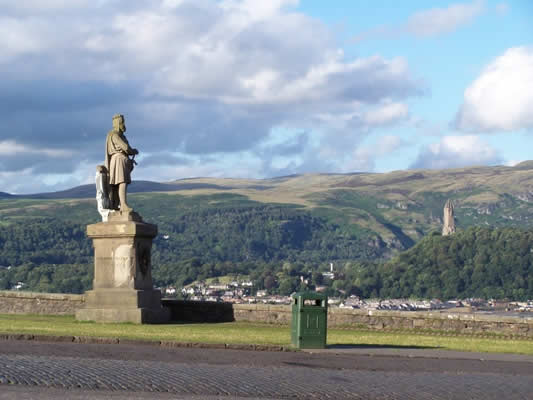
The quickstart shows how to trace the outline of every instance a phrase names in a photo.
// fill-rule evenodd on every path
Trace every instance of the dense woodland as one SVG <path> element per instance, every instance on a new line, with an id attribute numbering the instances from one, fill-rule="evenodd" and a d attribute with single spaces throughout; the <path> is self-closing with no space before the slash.
<path id="1" fill-rule="evenodd" d="M 438 298 L 442 299 L 465 298 L 489 298 L 521 300 L 533 298 L 533 232 L 514 228 L 502 228 L 472 227 L 452 235 L 443 237 L 438 233 L 430 234 L 409 250 L 403 252 L 388 262 L 356 261 L 347 261 L 339 267 L 338 279 L 324 283 L 324 278 L 314 270 L 309 274 L 307 266 L 288 263 L 273 269 L 268 266 L 261 272 L 257 268 L 253 275 L 262 287 L 277 289 L 279 293 L 287 294 L 287 289 L 296 290 L 305 287 L 294 278 L 303 274 L 310 279 L 310 286 L 327 284 L 331 295 L 356 295 L 366 298 L 372 297 L 389 298 Z M 326 270 L 323 266 L 317 270 Z"/>
<path id="2" fill-rule="evenodd" d="M 465 298 L 469 297 L 522 299 L 533 298 L 533 232 L 514 228 L 503 228 L 493 229 L 486 227 L 472 227 L 467 230 L 443 237 L 438 234 L 429 235 L 412 248 L 402 253 L 391 261 L 380 266 L 379 270 L 380 284 L 379 295 L 385 297 L 404 297 L 411 296 L 425 298 Z"/>
<path id="3" fill-rule="evenodd" d="M 183 197 L 178 204 L 175 196 L 150 195 L 150 207 L 138 196 L 135 207 L 146 220 L 157 224 L 160 233 L 154 241 L 152 254 L 153 276 L 156 285 L 185 285 L 199 279 L 230 274 L 248 274 L 267 268 L 275 270 L 285 262 L 308 266 L 314 270 L 330 261 L 368 259 L 379 258 L 383 250 L 368 245 L 368 235 L 355 234 L 349 226 L 342 226 L 291 205 L 272 205 L 249 201 L 243 196 L 221 194 L 209 196 Z M 51 216 L 43 218 L 41 210 L 38 219 L 28 215 L 25 219 L 0 226 L 0 267 L 0 289 L 12 288 L 19 282 L 24 282 L 27 290 L 80 293 L 90 287 L 89 271 L 93 261 L 91 241 L 85 235 L 86 224 L 98 221 L 86 211 L 87 206 L 77 206 L 58 210 L 49 210 Z M 56 273 L 73 265 L 70 279 L 66 282 Z"/>
<path id="4" fill-rule="evenodd" d="M 152 195 L 150 208 L 138 197 L 136 207 L 145 219 L 158 225 L 160 233 L 154 242 L 152 258 L 154 282 L 159 286 L 183 286 L 198 280 L 229 275 L 248 275 L 255 283 L 257 289 L 266 289 L 273 293 L 288 294 L 292 291 L 326 285 L 330 294 L 389 297 L 450 298 L 485 297 L 520 299 L 533 298 L 533 274 L 531 245 L 533 232 L 516 228 L 502 228 L 472 227 L 448 237 L 430 234 L 408 250 L 388 261 L 384 260 L 384 248 L 370 244 L 373 236 L 348 224 L 337 223 L 293 205 L 274 205 L 249 201 L 244 196 L 226 195 L 184 197 L 178 206 L 169 195 Z M 23 290 L 80 293 L 90 288 L 92 280 L 92 246 L 85 234 L 86 223 L 96 222 L 93 211 L 82 205 L 64 211 L 50 210 L 49 215 L 41 210 L 39 218 L 28 214 L 24 220 L 0 224 L 0 289 L 10 289 L 24 281 Z M 324 278 L 320 272 L 328 270 L 330 262 L 334 263 L 337 276 L 332 282 Z"/>

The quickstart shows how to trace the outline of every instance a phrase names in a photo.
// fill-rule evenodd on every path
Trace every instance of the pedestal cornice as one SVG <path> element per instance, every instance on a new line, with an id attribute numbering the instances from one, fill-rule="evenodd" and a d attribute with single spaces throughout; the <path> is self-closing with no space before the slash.
<path id="1" fill-rule="evenodd" d="M 158 230 L 156 225 L 143 222 L 141 217 L 137 213 L 133 212 L 123 213 L 119 211 L 109 213 L 108 221 L 89 225 L 87 227 L 87 235 L 91 238 L 95 239 L 100 238 L 141 237 L 154 238 L 157 234 Z"/>

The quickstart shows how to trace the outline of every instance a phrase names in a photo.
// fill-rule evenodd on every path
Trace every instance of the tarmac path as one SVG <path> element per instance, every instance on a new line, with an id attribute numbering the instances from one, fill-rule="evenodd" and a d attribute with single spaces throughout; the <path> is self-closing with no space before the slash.
<path id="1" fill-rule="evenodd" d="M 450 352 L 436 350 L 371 348 L 347 348 L 313 352 L 266 352 L 256 351 L 190 348 L 163 348 L 151 346 L 120 344 L 87 344 L 0 340 L 0 399 L 46 399 L 59 398 L 84 399 L 208 399 L 231 398 L 358 399 L 533 399 L 533 357 Z"/>

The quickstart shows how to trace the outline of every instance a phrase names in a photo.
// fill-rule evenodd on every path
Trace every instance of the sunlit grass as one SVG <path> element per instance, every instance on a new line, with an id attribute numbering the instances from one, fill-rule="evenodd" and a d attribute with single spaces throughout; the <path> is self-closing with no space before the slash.
<path id="1" fill-rule="evenodd" d="M 330 330 L 328 333 L 328 344 L 374 345 L 379 346 L 429 348 L 447 350 L 474 352 L 489 352 L 506 353 L 533 354 L 533 341 L 529 340 L 501 339 L 503 338 L 482 338 L 471 336 L 436 336 L 428 333 L 400 332 L 375 332 L 352 330 Z"/>
<path id="2" fill-rule="evenodd" d="M 236 322 L 226 323 L 177 324 L 154 325 L 118 324 L 113 323 L 105 324 L 76 321 L 73 316 L 8 315 L 0 313 L 0 332 L 41 335 L 80 336 L 137 339 L 142 340 L 153 340 L 198 343 L 253 344 L 290 346 L 290 331 L 288 326 Z M 328 329 L 328 345 L 351 345 L 406 348 L 411 347 L 476 352 L 491 352 L 533 354 L 533 340 L 516 340 L 462 336 L 437 336 L 426 333 L 402 332 L 372 332 L 354 329 Z"/>
<path id="3" fill-rule="evenodd" d="M 19 333 L 49 335 L 62 335 L 123 338 L 147 340 L 159 340 L 185 342 L 225 343 L 242 343 L 288 345 L 290 340 L 288 329 L 266 324 L 230 323 L 206 324 L 185 324 L 141 325 L 126 323 L 112 323 L 106 324 L 76 321 L 72 316 L 11 315 L 10 315 L 0 314 L 0 333 Z"/>

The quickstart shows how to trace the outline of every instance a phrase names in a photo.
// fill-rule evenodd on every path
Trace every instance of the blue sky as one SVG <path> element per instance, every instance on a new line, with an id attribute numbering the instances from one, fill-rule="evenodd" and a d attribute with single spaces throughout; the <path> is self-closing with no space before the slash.
<path id="1" fill-rule="evenodd" d="M 297 173 L 370 171 L 379 172 L 412 168 L 450 168 L 477 165 L 509 165 L 532 158 L 533 96 L 533 3 L 529 1 L 437 1 L 209 0 L 26 0 L 0 0 L 0 192 L 25 193 L 56 190 L 93 181 L 94 166 L 103 162 L 103 144 L 113 113 L 125 114 L 129 140 L 141 153 L 133 178 L 162 181 L 201 176 L 261 178 Z"/>
<path id="2" fill-rule="evenodd" d="M 347 56 L 356 57 L 366 57 L 378 54 L 389 57 L 405 57 L 416 74 L 426 82 L 428 91 L 426 95 L 411 99 L 407 102 L 411 113 L 424 120 L 442 135 L 458 135 L 462 133 L 451 124 L 462 102 L 464 90 L 476 79 L 490 62 L 510 48 L 531 45 L 533 41 L 533 3 L 528 1 L 503 2 L 499 1 L 456 2 L 444 1 L 408 1 L 395 3 L 390 1 L 357 2 L 340 0 L 335 2 L 335 7 L 327 7 L 322 0 L 301 1 L 300 8 L 303 12 L 327 23 L 335 33 Z M 413 145 L 392 157 L 382 157 L 376 160 L 375 170 L 385 172 L 390 170 L 407 168 L 415 162 L 420 147 L 435 142 L 435 136 L 430 132 L 421 132 L 406 126 L 378 129 L 364 141 L 373 146 L 381 135 L 395 134 L 409 140 Z M 417 13 L 450 12 L 454 6 L 471 6 L 473 15 L 462 23 L 450 24 L 449 29 L 428 34 L 389 33 L 403 26 Z M 532 158 L 529 151 L 533 143 L 530 126 L 524 130 L 498 131 L 483 139 L 492 146 L 501 151 L 501 163 L 511 163 Z"/>

